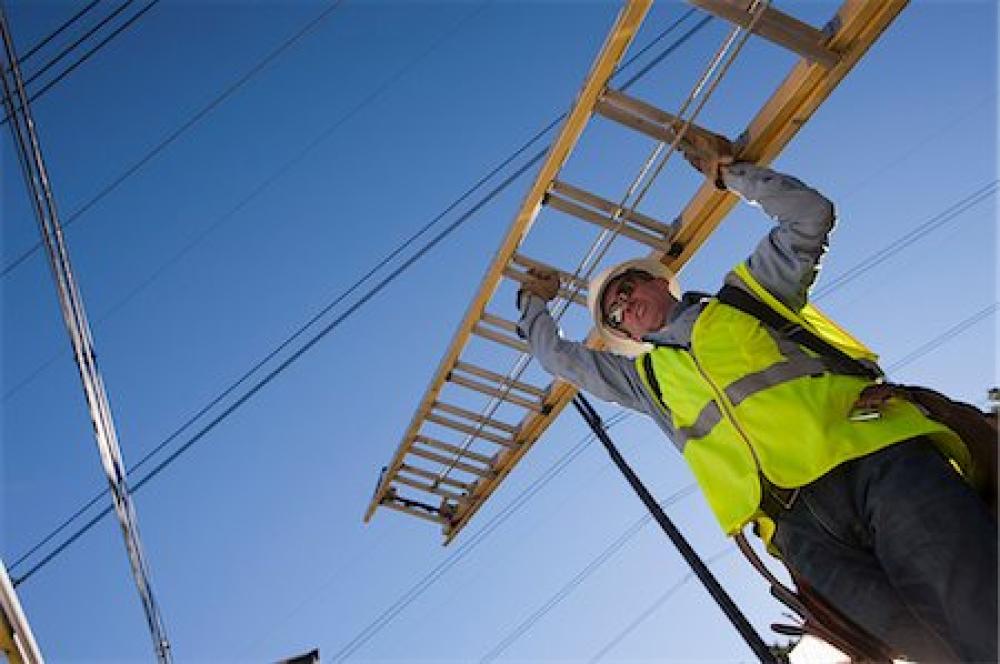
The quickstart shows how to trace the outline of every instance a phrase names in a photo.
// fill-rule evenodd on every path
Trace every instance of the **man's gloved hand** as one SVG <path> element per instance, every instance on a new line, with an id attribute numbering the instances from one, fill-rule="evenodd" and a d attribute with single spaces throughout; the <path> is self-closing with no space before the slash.
<path id="1" fill-rule="evenodd" d="M 530 294 L 539 297 L 548 302 L 554 299 L 558 294 L 560 286 L 560 281 L 557 271 L 546 269 L 530 268 L 528 271 L 529 278 L 522 285 L 517 295 L 517 305 L 519 309 L 521 308 L 524 294 Z"/>
<path id="2" fill-rule="evenodd" d="M 732 144 L 726 137 L 702 129 L 694 125 L 690 125 L 679 143 L 678 148 L 689 163 L 696 169 L 704 174 L 720 190 L 726 190 L 720 169 L 734 162 L 734 149 Z"/>

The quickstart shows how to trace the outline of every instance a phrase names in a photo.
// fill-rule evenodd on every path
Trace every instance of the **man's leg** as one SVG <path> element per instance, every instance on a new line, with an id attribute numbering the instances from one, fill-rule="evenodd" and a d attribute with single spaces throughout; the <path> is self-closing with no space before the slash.
<path id="1" fill-rule="evenodd" d="M 812 585 L 814 589 L 837 609 L 885 643 L 913 660 L 929 662 L 957 661 L 958 657 L 939 637 L 916 617 L 893 586 L 872 551 L 860 541 L 861 521 L 853 506 L 850 473 L 842 466 L 804 488 L 791 508 L 778 517 L 774 543 L 782 553 L 785 564 Z"/>
<path id="2" fill-rule="evenodd" d="M 906 603 L 922 619 L 933 626 L 953 647 L 964 662 L 997 661 L 997 526 L 979 498 L 928 441 L 919 439 L 899 444 L 872 457 L 876 463 L 862 462 L 857 469 L 858 505 L 870 527 L 869 535 L 876 556 L 892 584 Z"/>

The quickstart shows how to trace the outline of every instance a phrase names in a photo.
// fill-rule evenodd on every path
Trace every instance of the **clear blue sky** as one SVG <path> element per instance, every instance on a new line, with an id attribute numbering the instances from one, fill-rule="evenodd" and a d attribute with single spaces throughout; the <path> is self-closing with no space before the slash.
<path id="1" fill-rule="evenodd" d="M 135 461 L 570 104 L 619 9 L 613 2 L 357 2 L 347 2 L 73 223 L 67 234 L 127 461 Z M 178 661 L 270 661 L 317 647 L 330 658 L 565 455 L 586 433 L 572 412 L 560 418 L 452 546 L 444 550 L 434 525 L 382 510 L 367 527 L 360 522 L 382 466 L 389 460 L 535 171 L 517 182 L 135 495 L 139 520 L 167 630 Z M 997 178 L 997 7 L 992 1 L 938 2 L 914 1 L 775 163 L 818 188 L 838 204 L 840 218 L 820 287 Z M 323 9 L 319 3 L 163 2 L 33 105 L 60 212 L 67 218 Z M 353 655 L 359 660 L 479 660 L 546 602 L 642 516 L 644 510 L 594 443 Z M 3 560 L 9 564 L 105 485 L 47 264 L 38 253 L 3 279 Z M 894 363 L 996 301 L 996 198 L 994 194 L 824 298 L 820 305 Z M 18 589 L 41 647 L 51 661 L 149 661 L 152 650 L 116 522 L 108 518 Z M 688 571 L 660 533 L 648 525 L 502 654 L 522 661 L 593 658 L 682 579 Z M 606 659 L 749 661 L 752 657 L 698 584 L 689 580 L 607 652 Z M 995 314 L 893 372 L 898 381 L 931 384 L 980 405 L 996 381 Z M 737 133 L 792 66 L 792 56 L 755 38 L 703 114 L 703 125 Z M 616 198 L 651 144 L 596 124 L 567 168 L 573 180 Z M 741 204 L 682 275 L 687 287 L 711 290 L 769 227 L 758 211 Z M 682 460 L 651 426 L 635 416 L 613 433 L 656 494 L 665 498 L 693 481 Z M 635 87 L 633 94 L 674 111 L 726 31 L 715 21 Z M 3 265 L 37 242 L 38 232 L 4 128 Z M 767 638 L 782 609 L 738 555 L 723 555 L 712 567 Z M 83 2 L 11 2 L 5 8 L 21 53 L 83 6 Z M 668 510 L 704 557 L 729 549 L 697 493 L 675 502 Z M 698 182 L 676 163 L 651 195 L 644 212 L 670 220 Z M 652 12 L 635 44 L 644 45 L 688 7 L 663 1 Z M 817 26 L 833 15 L 835 2 L 780 2 L 777 6 Z M 566 238 L 539 223 L 535 241 L 543 252 Z M 54 46 L 24 63 L 29 74 L 58 49 Z M 115 6 L 104 2 L 88 18 L 92 22 Z"/>

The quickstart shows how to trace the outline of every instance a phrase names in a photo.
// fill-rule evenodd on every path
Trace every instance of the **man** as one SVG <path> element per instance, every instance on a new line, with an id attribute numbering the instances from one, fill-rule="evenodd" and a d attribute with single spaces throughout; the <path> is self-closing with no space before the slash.
<path id="1" fill-rule="evenodd" d="M 680 293 L 674 275 L 655 259 L 638 259 L 612 268 L 591 281 L 588 296 L 594 321 L 609 351 L 596 351 L 562 338 L 545 304 L 557 295 L 558 276 L 536 270 L 518 295 L 519 329 L 544 369 L 594 395 L 649 415 L 683 453 L 722 528 L 731 536 L 753 522 L 771 550 L 830 603 L 902 655 L 918 661 L 997 661 L 997 526 L 980 499 L 955 469 L 968 463 L 968 455 L 957 436 L 913 404 L 878 386 L 876 356 L 806 302 L 835 219 L 832 203 L 794 178 L 755 165 L 732 162 L 729 141 L 711 134 L 698 151 L 688 145 L 684 156 L 713 182 L 760 206 L 777 223 L 747 260 L 725 276 L 725 284 L 752 298 L 846 354 L 848 363 L 808 350 L 756 316 L 706 293 Z"/>

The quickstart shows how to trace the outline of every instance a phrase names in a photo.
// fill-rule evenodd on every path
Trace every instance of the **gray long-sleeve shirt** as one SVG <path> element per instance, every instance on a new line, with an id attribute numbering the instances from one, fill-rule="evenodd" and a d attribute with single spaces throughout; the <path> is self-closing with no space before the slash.
<path id="1" fill-rule="evenodd" d="M 819 262 L 826 249 L 828 236 L 834 225 L 834 208 L 830 201 L 795 178 L 747 163 L 737 163 L 727 169 L 724 176 L 725 187 L 759 207 L 778 223 L 758 245 L 747 261 L 750 272 L 774 296 L 795 311 L 806 304 L 808 290 L 815 278 Z M 528 340 L 532 353 L 547 371 L 602 399 L 647 414 L 671 439 L 675 441 L 672 419 L 644 388 L 633 359 L 609 352 L 592 350 L 581 343 L 565 340 L 542 299 L 533 296 L 522 298 L 519 329 Z M 659 345 L 689 346 L 694 323 L 711 296 L 703 293 L 691 292 L 684 294 L 665 326 L 644 339 Z M 725 281 L 741 287 L 741 282 L 730 272 Z"/>

